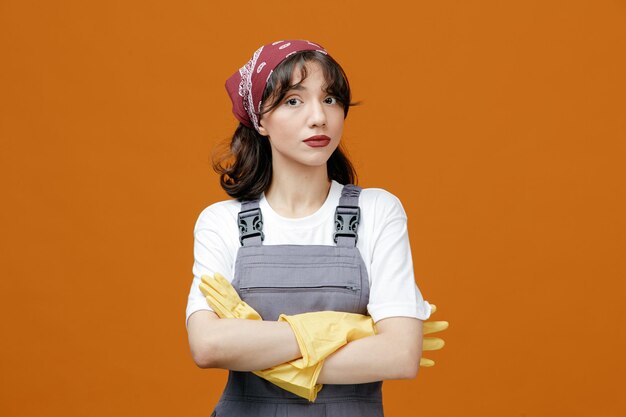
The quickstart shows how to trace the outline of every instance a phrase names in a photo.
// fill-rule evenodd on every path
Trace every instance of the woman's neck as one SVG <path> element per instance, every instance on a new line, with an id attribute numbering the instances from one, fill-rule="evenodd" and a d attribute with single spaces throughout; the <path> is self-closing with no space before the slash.
<path id="1" fill-rule="evenodd" d="M 329 193 L 332 181 L 328 179 L 326 164 L 319 167 L 312 167 L 305 171 L 296 173 L 281 171 L 273 171 L 271 184 L 265 193 L 265 197 L 268 203 L 276 213 L 284 217 L 295 218 L 305 217 L 314 213 L 324 204 Z"/>

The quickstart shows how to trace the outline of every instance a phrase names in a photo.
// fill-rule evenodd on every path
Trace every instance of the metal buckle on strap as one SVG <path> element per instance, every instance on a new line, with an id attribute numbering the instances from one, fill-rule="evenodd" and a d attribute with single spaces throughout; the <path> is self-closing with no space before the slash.
<path id="1" fill-rule="evenodd" d="M 334 241 L 336 244 L 339 236 L 348 237 L 354 237 L 356 242 L 358 239 L 357 231 L 360 219 L 360 206 L 344 206 L 340 205 L 336 207 L 335 218 L 335 225 L 336 231 L 333 235 Z"/>
<path id="2" fill-rule="evenodd" d="M 252 208 L 254 209 L 245 210 L 238 213 L 238 221 L 240 233 L 240 244 L 243 245 L 243 239 L 256 236 L 260 236 L 262 242 L 264 239 L 264 235 L 262 230 L 263 224 L 262 214 L 259 208 Z"/>

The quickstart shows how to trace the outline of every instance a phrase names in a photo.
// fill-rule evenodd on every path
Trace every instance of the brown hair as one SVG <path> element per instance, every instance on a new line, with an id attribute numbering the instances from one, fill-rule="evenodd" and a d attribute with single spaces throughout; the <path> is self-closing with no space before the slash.
<path id="1" fill-rule="evenodd" d="M 269 187 L 272 177 L 272 155 L 269 141 L 255 130 L 240 123 L 233 135 L 226 149 L 212 158 L 213 169 L 220 174 L 220 184 L 229 196 L 239 199 L 250 199 L 257 198 Z M 351 102 L 351 93 L 347 77 L 340 65 L 331 57 L 322 53 L 310 50 L 297 52 L 280 63 L 272 72 L 262 96 L 262 112 L 257 114 L 259 118 L 279 105 L 289 89 L 294 87 L 291 83 L 291 75 L 294 68 L 299 68 L 301 73 L 300 83 L 307 77 L 306 62 L 315 61 L 321 65 L 327 85 L 327 92 L 337 98 L 344 108 L 344 118 L 347 117 L 349 107 L 361 104 Z M 357 174 L 340 143 L 327 162 L 328 177 L 342 184 L 356 184 Z"/>

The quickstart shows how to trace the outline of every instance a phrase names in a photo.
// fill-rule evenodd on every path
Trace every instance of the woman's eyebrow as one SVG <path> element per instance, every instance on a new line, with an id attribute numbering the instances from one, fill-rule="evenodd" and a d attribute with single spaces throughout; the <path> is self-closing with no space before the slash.
<path id="1" fill-rule="evenodd" d="M 287 92 L 295 90 L 299 91 L 303 90 L 307 91 L 307 89 L 305 86 L 301 85 L 295 85 L 287 90 Z M 325 89 L 322 89 L 323 92 L 327 92 L 329 90 Z"/>

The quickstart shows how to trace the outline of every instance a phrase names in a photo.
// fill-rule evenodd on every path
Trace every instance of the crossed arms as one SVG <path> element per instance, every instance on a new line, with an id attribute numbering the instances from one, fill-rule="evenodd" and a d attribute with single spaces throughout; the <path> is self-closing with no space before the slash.
<path id="1" fill-rule="evenodd" d="M 201 310 L 190 315 L 188 323 L 188 335 L 191 352 L 195 363 L 201 368 L 219 368 L 240 371 L 254 371 L 268 368 L 302 357 L 294 334 L 287 322 L 234 319 L 220 319 L 213 311 Z M 392 379 L 411 379 L 417 377 L 422 349 L 422 321 L 416 318 L 404 317 L 391 317 L 377 321 L 375 325 L 377 334 L 350 342 L 326 358 L 317 382 L 324 384 L 353 384 Z"/>

